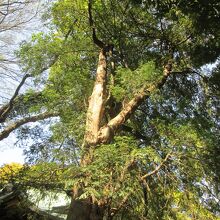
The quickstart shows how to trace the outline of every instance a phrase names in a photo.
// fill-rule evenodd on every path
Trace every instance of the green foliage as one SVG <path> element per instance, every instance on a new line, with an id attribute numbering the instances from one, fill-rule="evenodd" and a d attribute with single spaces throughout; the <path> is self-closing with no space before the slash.
<path id="1" fill-rule="evenodd" d="M 214 197 L 218 195 L 220 178 L 219 151 L 219 64 L 211 73 L 187 74 L 183 70 L 191 68 L 201 72 L 198 67 L 216 61 L 219 56 L 219 28 L 217 24 L 219 6 L 216 1 L 153 1 L 129 0 L 93 1 L 93 16 L 97 37 L 105 43 L 114 45 L 113 58 L 116 70 L 112 75 L 113 83 L 107 80 L 107 87 L 114 99 L 111 110 L 113 117 L 119 113 L 121 106 L 120 102 L 129 101 L 140 88 L 155 84 L 161 79 L 163 66 L 168 60 L 172 61 L 174 73 L 182 70 L 183 74 L 172 74 L 162 89 L 158 90 L 136 110 L 126 123 L 131 127 L 131 132 L 118 129 L 115 139 L 109 144 L 99 146 L 91 150 L 92 162 L 84 167 L 78 165 L 82 153 L 79 146 L 83 143 L 86 113 L 96 71 L 98 51 L 92 40 L 92 32 L 88 19 L 88 7 L 86 1 L 59 0 L 54 3 L 48 15 L 50 22 L 50 29 L 47 34 L 35 34 L 29 42 L 24 42 L 18 54 L 23 70 L 36 78 L 42 79 L 42 72 L 47 70 L 45 80 L 41 82 L 41 93 L 34 90 L 27 91 L 17 102 L 16 109 L 21 109 L 20 101 L 24 106 L 24 113 L 36 113 L 46 109 L 59 112 L 59 118 L 49 125 L 47 131 L 38 127 L 31 131 L 22 129 L 32 136 L 35 143 L 25 152 L 33 165 L 26 170 L 26 174 L 19 181 L 27 184 L 31 181 L 38 187 L 58 188 L 71 190 L 73 186 L 83 188 L 83 193 L 80 198 L 92 198 L 94 202 L 105 205 L 111 210 L 117 210 L 123 202 L 122 206 L 115 214 L 114 219 L 208 219 L 213 220 L 218 218 L 220 208 Z M 144 181 L 141 177 L 152 172 Z M 171 152 L 171 156 L 165 161 L 166 155 Z M 105 123 L 107 116 L 101 123 Z M 107 72 L 110 73 L 108 64 Z"/>
<path id="2" fill-rule="evenodd" d="M 152 83 L 154 83 L 158 81 L 162 75 L 160 71 L 159 71 L 155 68 L 155 64 L 153 62 L 149 62 L 142 65 L 137 69 L 133 71 L 127 68 L 118 68 L 117 71 L 116 75 L 115 80 L 116 85 L 111 88 L 111 92 L 113 96 L 117 101 L 121 101 L 126 98 L 127 99 L 132 97 L 141 87 L 146 86 L 146 87 Z"/>
<path id="3" fill-rule="evenodd" d="M 54 62 L 56 57 L 59 53 L 61 49 L 61 47 L 62 41 L 60 37 L 56 35 L 51 35 L 40 33 L 32 36 L 32 40 L 29 42 L 24 42 L 22 43 L 19 51 L 17 52 L 17 56 L 19 56 L 20 60 L 20 65 L 21 63 L 24 72 L 29 72 L 32 76 L 36 76 L 42 73 L 42 71 L 43 71 L 47 70 L 50 66 L 50 64 Z"/>

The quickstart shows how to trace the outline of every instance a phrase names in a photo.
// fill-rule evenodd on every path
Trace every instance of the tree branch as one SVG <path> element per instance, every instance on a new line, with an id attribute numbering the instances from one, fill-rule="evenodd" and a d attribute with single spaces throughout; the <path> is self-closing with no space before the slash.
<path id="1" fill-rule="evenodd" d="M 126 204 L 126 202 L 127 202 L 129 198 L 131 193 L 128 193 L 123 199 L 120 204 L 119 204 L 117 208 L 112 208 L 110 214 L 111 217 L 115 216 Z"/>
<path id="2" fill-rule="evenodd" d="M 27 78 L 31 76 L 28 74 L 26 74 L 22 79 L 21 81 L 17 87 L 15 91 L 13 96 L 11 98 L 8 104 L 7 104 L 0 109 L 0 123 L 4 122 L 8 114 L 11 110 L 13 107 L 13 103 L 15 99 L 18 95 L 19 92 L 21 88 L 24 84 Z"/>
<path id="3" fill-rule="evenodd" d="M 34 122 L 48 118 L 53 117 L 59 116 L 58 115 L 58 113 L 50 112 L 45 112 L 37 115 L 26 117 L 14 122 L 6 127 L 4 129 L 1 133 L 0 131 L 0 141 L 8 137 L 11 132 L 23 125 L 30 122 Z"/>
<path id="4" fill-rule="evenodd" d="M 31 77 L 31 75 L 29 74 L 25 74 L 21 81 L 17 87 L 14 93 L 14 94 L 8 103 L 4 105 L 0 108 L 0 123 L 6 122 L 5 121 L 10 112 L 13 108 L 14 104 L 15 101 L 18 96 L 19 92 L 21 88 L 24 84 L 27 78 Z M 47 70 L 52 66 L 53 66 L 58 59 L 59 57 L 59 55 L 55 55 L 53 59 L 47 66 L 42 68 L 40 71 L 40 73 L 42 73 Z M 66 36 L 65 40 L 66 42 L 66 38 L 69 36 Z"/>
<path id="5" fill-rule="evenodd" d="M 105 47 L 105 44 L 100 40 L 98 39 L 96 34 L 96 30 L 94 26 L 94 23 L 92 13 L 92 0 L 89 0 L 88 3 L 88 9 L 89 19 L 89 23 L 92 28 L 92 33 L 93 41 L 96 45 L 102 49 L 106 48 Z"/>
<path id="6" fill-rule="evenodd" d="M 157 89 L 161 89 L 167 80 L 168 76 L 172 73 L 170 72 L 166 72 L 163 77 L 158 83 L 154 84 L 152 84 L 148 87 L 144 86 L 139 92 L 135 94 L 134 98 L 130 100 L 127 104 L 124 105 L 124 107 L 119 114 L 108 122 L 108 126 L 115 132 L 118 128 L 120 126 L 125 122 L 136 109 L 146 98 L 149 98 L 152 93 L 153 92 Z"/>
<path id="7" fill-rule="evenodd" d="M 141 177 L 141 180 L 143 180 L 150 176 L 151 176 L 158 173 L 161 168 L 169 158 L 170 157 L 172 152 L 168 153 L 160 165 L 158 166 L 152 171 L 148 173 Z"/>
<path id="8" fill-rule="evenodd" d="M 127 120 L 134 112 L 141 103 L 148 98 L 149 98 L 152 93 L 153 92 L 158 89 L 161 89 L 167 80 L 167 79 L 172 72 L 172 63 L 167 62 L 169 63 L 168 64 L 164 66 L 164 73 L 162 78 L 159 82 L 155 83 L 153 83 L 149 86 L 147 88 L 145 84 L 140 90 L 139 91 L 139 92 L 135 94 L 133 99 L 132 99 L 127 103 L 124 106 L 120 113 L 112 119 L 105 125 L 99 129 L 98 138 L 97 143 L 107 143 L 112 140 L 113 137 L 117 130 L 123 123 L 127 121 Z"/>

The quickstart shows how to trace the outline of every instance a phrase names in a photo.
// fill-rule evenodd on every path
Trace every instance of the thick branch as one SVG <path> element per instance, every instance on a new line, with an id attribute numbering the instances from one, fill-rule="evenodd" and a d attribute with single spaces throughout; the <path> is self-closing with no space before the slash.
<path id="1" fill-rule="evenodd" d="M 115 132 L 118 128 L 120 126 L 124 123 L 137 108 L 146 98 L 149 98 L 152 93 L 153 92 L 157 89 L 160 89 L 165 83 L 167 79 L 170 74 L 170 71 L 168 74 L 164 74 L 163 78 L 157 83 L 155 84 L 153 84 L 146 88 L 145 86 L 135 95 L 133 99 L 132 99 L 126 104 L 125 105 L 121 112 L 114 118 L 112 119 L 108 122 L 108 126 Z"/>
<path id="2" fill-rule="evenodd" d="M 55 117 L 59 115 L 56 113 L 46 112 L 44 113 L 43 113 L 33 116 L 26 117 L 14 122 L 6 127 L 4 129 L 1 133 L 0 131 L 0 140 L 2 140 L 8 137 L 11 132 L 23 125 L 30 122 L 34 122 L 48 118 L 53 117 Z"/>
<path id="3" fill-rule="evenodd" d="M 149 85 L 151 86 L 146 87 L 146 85 L 142 87 L 142 88 L 139 92 L 135 94 L 133 99 L 132 99 L 127 103 L 124 106 L 120 113 L 115 117 L 109 121 L 107 125 L 103 126 L 99 131 L 99 133 L 97 143 L 108 143 L 113 137 L 117 130 L 123 123 L 127 121 L 127 120 L 134 112 L 141 103 L 145 100 L 150 97 L 150 96 L 155 90 L 160 89 L 161 89 L 167 80 L 167 79 L 171 73 L 172 69 L 172 63 L 168 63 L 164 68 L 164 74 L 162 78 L 159 82 Z"/>
<path id="4" fill-rule="evenodd" d="M 99 56 L 99 60 L 97 69 L 95 85 L 94 85 L 92 94 L 90 97 L 89 101 L 89 105 L 87 115 L 86 125 L 85 142 L 89 145 L 94 145 L 97 143 L 98 133 L 100 126 L 100 125 L 104 111 L 104 108 L 106 96 L 106 83 L 107 79 L 106 60 L 106 54 L 103 48 L 100 52 Z"/>

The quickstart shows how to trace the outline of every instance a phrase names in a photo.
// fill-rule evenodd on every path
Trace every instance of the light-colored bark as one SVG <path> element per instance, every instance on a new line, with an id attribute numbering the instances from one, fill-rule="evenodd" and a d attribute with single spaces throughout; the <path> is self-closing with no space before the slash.
<path id="1" fill-rule="evenodd" d="M 106 125 L 101 128 L 100 129 L 99 134 L 99 138 L 98 142 L 101 143 L 108 143 L 113 137 L 119 127 L 129 119 L 130 115 L 134 113 L 134 112 L 137 108 L 145 99 L 149 98 L 152 93 L 153 92 L 157 89 L 160 89 L 165 83 L 168 77 L 171 73 L 171 69 L 168 71 L 165 67 L 163 78 L 158 82 L 147 87 L 144 86 L 139 92 L 135 94 L 134 98 L 133 98 L 127 103 L 124 106 L 117 116 L 116 116 L 112 119 Z"/>
<path id="2" fill-rule="evenodd" d="M 104 50 L 102 48 L 99 55 L 99 59 L 96 76 L 96 80 L 94 86 L 92 94 L 89 99 L 89 105 L 87 113 L 86 128 L 85 139 L 86 145 L 93 145 L 97 144 L 98 137 L 98 133 L 100 128 L 101 120 L 102 120 L 105 106 L 106 92 L 107 75 L 106 64 L 106 54 Z"/>

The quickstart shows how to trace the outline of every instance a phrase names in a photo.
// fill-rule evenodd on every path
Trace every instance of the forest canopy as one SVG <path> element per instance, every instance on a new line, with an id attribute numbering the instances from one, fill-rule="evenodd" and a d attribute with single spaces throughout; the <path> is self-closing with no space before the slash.
<path id="1" fill-rule="evenodd" d="M 203 1 L 167 0 L 160 1 L 142 0 L 57 0 L 51 2 L 44 12 L 42 18 L 45 25 L 45 31 L 33 34 L 30 40 L 22 42 L 16 54 L 23 77 L 10 101 L 2 103 L 0 110 L 1 133 L 0 140 L 7 138 L 15 130 L 18 140 L 18 145 L 24 149 L 26 163 L 13 178 L 13 183 L 18 187 L 35 187 L 44 191 L 48 190 L 65 191 L 71 198 L 67 220 L 136 219 L 179 219 L 204 219 L 213 220 L 220 219 L 220 165 L 219 112 L 220 66 L 219 62 L 220 48 L 220 32 L 218 23 L 220 18 L 220 5 L 218 0 Z M 27 79 L 31 79 L 33 83 L 32 88 L 20 92 Z"/>

